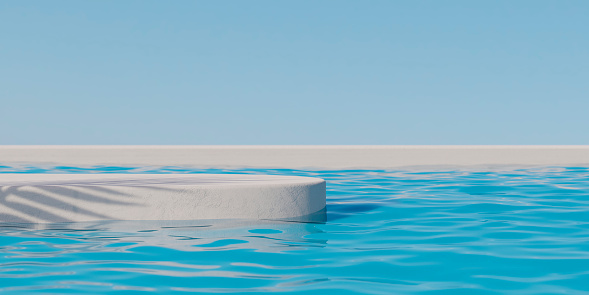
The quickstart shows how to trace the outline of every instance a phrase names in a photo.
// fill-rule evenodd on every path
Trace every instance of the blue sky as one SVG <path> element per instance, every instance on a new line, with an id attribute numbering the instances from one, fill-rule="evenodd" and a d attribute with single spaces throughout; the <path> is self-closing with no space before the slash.
<path id="1" fill-rule="evenodd" d="M 589 1 L 170 1 L 0 1 L 0 144 L 589 144 Z"/>

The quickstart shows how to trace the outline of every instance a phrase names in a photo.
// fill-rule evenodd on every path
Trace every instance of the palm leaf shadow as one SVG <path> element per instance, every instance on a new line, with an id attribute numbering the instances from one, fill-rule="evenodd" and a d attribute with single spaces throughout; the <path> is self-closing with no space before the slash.
<path id="1" fill-rule="evenodd" d="M 89 186 L 58 186 L 44 185 L 35 187 L 25 186 L 8 186 L 0 187 L 0 222 L 33 222 L 40 219 L 46 222 L 72 222 L 73 220 L 59 214 L 59 212 L 74 212 L 90 219 L 113 219 L 107 215 L 93 211 L 87 206 L 82 207 L 76 204 L 76 200 L 83 200 L 87 202 L 99 204 L 108 204 L 122 206 L 136 207 L 140 205 L 131 201 L 133 196 L 103 187 Z M 101 196 L 99 193 L 103 194 L 107 194 L 123 200 L 115 200 Z M 56 199 L 55 195 L 61 196 L 72 201 Z M 27 199 L 27 203 L 21 201 Z M 88 191 L 94 191 L 92 194 Z"/>

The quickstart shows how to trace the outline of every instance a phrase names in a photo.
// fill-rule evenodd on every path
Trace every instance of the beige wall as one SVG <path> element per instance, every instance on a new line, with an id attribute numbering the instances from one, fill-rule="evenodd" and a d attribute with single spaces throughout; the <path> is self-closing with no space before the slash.
<path id="1" fill-rule="evenodd" d="M 347 168 L 382 168 L 451 166 L 589 166 L 589 146 L 0 146 L 0 164 L 12 164 L 25 163 L 71 165 L 138 165 L 159 166 L 226 167 L 291 168 L 295 169 L 306 168 L 340 169 Z"/>

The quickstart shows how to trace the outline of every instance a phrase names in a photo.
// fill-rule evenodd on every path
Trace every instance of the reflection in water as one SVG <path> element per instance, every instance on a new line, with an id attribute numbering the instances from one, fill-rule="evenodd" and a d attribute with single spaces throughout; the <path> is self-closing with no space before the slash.
<path id="1" fill-rule="evenodd" d="M 308 269 L 309 264 L 301 260 L 299 265 L 292 264 L 297 260 L 288 253 L 326 247 L 327 243 L 322 227 L 325 216 L 325 210 L 298 220 L 209 220 L 187 221 L 110 221 L 75 223 L 32 224 L 26 223 L 0 224 L 0 252 L 4 259 L 0 260 L 0 292 L 31 292 L 37 290 L 52 290 L 60 293 L 75 289 L 85 293 L 102 293 L 123 290 L 170 292 L 214 292 L 215 279 L 222 279 L 228 287 L 255 289 L 248 288 L 254 282 L 289 280 L 293 275 L 270 274 L 259 269 Z M 267 262 L 268 254 L 278 258 Z M 54 278 L 52 284 L 45 284 L 46 280 Z M 259 291 L 271 290 L 260 286 Z M 95 282 L 98 276 L 101 282 Z M 30 280 L 37 280 L 33 285 Z"/>
<path id="2" fill-rule="evenodd" d="M 138 247 L 152 246 L 184 251 L 243 249 L 253 249 L 264 252 L 280 252 L 283 247 L 303 246 L 308 247 L 323 247 L 328 241 L 323 239 L 308 238 L 309 235 L 324 232 L 316 226 L 324 223 L 326 212 L 322 211 L 306 216 L 281 220 L 202 220 L 180 221 L 108 221 L 69 223 L 35 224 L 25 223 L 6 223 L 0 224 L 0 235 L 5 236 L 13 235 L 35 237 L 58 237 L 83 241 L 87 247 L 116 247 L 122 250 Z"/>

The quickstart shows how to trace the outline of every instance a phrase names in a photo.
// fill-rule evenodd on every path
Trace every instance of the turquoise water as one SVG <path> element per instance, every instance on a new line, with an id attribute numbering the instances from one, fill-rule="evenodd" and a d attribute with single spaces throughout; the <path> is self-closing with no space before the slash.
<path id="1" fill-rule="evenodd" d="M 69 294 L 92 293 L 96 294 L 197 293 L 241 293 L 282 292 L 290 294 L 589 294 L 589 168 L 557 167 L 496 171 L 439 171 L 433 172 L 365 170 L 319 171 L 282 170 L 202 170 L 174 167 L 15 167 L 1 166 L 0 172 L 51 173 L 248 173 L 313 176 L 326 179 L 328 187 L 326 222 L 242 221 L 114 222 L 40 225 L 0 224 L 0 293 L 5 294 Z"/>

